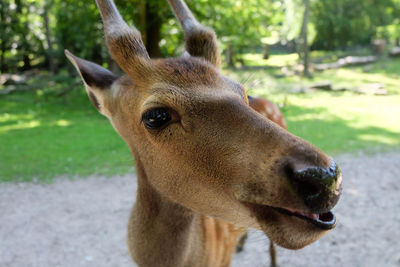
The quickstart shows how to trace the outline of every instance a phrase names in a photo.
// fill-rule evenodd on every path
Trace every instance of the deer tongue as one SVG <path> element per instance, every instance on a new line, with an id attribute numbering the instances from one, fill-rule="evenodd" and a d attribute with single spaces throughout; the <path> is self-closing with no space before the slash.
<path id="1" fill-rule="evenodd" d="M 291 209 L 286 209 L 292 213 L 297 214 L 302 216 L 307 217 L 314 220 L 318 220 L 319 218 L 319 214 L 315 213 L 305 213 L 301 212 Z"/>

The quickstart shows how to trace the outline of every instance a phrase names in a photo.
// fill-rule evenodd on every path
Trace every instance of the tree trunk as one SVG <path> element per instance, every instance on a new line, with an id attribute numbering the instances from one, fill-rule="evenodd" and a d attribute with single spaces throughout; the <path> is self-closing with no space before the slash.
<path id="1" fill-rule="evenodd" d="M 50 73 L 54 73 L 57 71 L 56 70 L 53 57 L 54 55 L 53 51 L 53 47 L 49 25 L 48 9 L 50 5 L 49 4 L 45 4 L 44 8 L 43 17 L 45 32 L 47 47 L 46 55 L 48 64 L 48 69 Z"/>
<path id="2" fill-rule="evenodd" d="M 21 69 L 23 72 L 32 68 L 31 63 L 30 57 L 29 56 L 31 49 L 30 45 L 26 37 L 29 31 L 29 28 L 28 21 L 25 21 L 22 28 L 20 33 L 19 33 L 21 37 L 21 47 L 23 62 L 24 63 Z M 16 10 L 18 15 L 21 16 L 23 11 L 23 4 L 21 0 L 16 0 L 15 2 L 16 6 Z M 27 4 L 26 9 L 27 7 L 27 17 L 29 14 L 29 3 L 25 3 Z"/>
<path id="3" fill-rule="evenodd" d="M 300 36 L 301 48 L 300 48 L 302 56 L 304 70 L 303 71 L 304 76 L 308 77 L 312 76 L 311 75 L 309 71 L 309 56 L 308 35 L 308 26 L 309 16 L 310 4 L 310 0 L 304 0 L 304 6 L 305 6 L 303 19 L 301 31 Z"/>
<path id="4" fill-rule="evenodd" d="M 263 55 L 263 59 L 269 59 L 270 55 L 269 50 L 269 46 L 268 44 L 264 44 Z"/>
<path id="5" fill-rule="evenodd" d="M 232 46 L 233 45 L 229 44 L 228 45 L 225 52 L 225 59 L 227 66 L 234 68 L 235 68 L 234 55 L 233 48 L 232 50 Z"/>
<path id="6" fill-rule="evenodd" d="M 23 71 L 24 71 L 28 70 L 32 68 L 31 63 L 30 56 L 29 58 L 29 53 L 26 48 L 25 52 L 24 50 L 23 59 L 23 63 L 24 63 L 22 68 L 20 69 Z"/>
<path id="7" fill-rule="evenodd" d="M 145 36 L 146 40 L 145 44 L 150 57 L 153 58 L 161 57 L 161 53 L 159 45 L 161 38 L 161 32 L 162 20 L 159 14 L 158 15 L 158 11 L 151 7 L 147 2 L 146 4 L 146 28 L 145 32 L 146 32 Z"/>
<path id="8" fill-rule="evenodd" d="M 6 46 L 6 38 L 5 33 L 6 29 L 5 6 L 6 2 L 5 4 L 2 0 L 1 2 L 0 5 L 0 35 L 1 39 L 0 56 L 0 73 L 3 73 L 7 71 L 7 66 L 5 58 Z"/>
<path id="9" fill-rule="evenodd" d="M 139 14 L 139 23 L 138 27 L 141 32 L 141 35 L 143 43 L 146 44 L 147 42 L 147 23 L 146 19 L 147 7 L 146 2 L 145 0 L 141 0 L 139 4 L 140 11 Z"/>

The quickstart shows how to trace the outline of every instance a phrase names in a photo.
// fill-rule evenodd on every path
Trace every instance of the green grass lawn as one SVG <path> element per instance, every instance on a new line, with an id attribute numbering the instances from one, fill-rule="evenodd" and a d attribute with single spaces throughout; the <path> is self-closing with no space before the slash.
<path id="1" fill-rule="evenodd" d="M 126 172 L 133 169 L 133 160 L 127 146 L 110 125 L 109 121 L 95 110 L 88 100 L 81 83 L 77 78 L 73 78 L 65 73 L 62 77 L 62 88 L 73 86 L 73 90 L 64 97 L 56 97 L 53 89 L 44 85 L 35 92 L 15 94 L 0 98 L 0 181 L 29 181 L 35 178 L 44 181 L 50 181 L 55 176 L 65 174 L 76 176 L 85 176 L 95 173 L 110 175 Z M 52 86 L 51 77 L 43 76 L 41 79 L 50 81 L 47 86 Z"/>
<path id="2" fill-rule="evenodd" d="M 367 69 L 360 67 L 331 70 L 316 74 L 314 78 L 310 80 L 297 76 L 291 76 L 283 78 L 276 78 L 280 68 L 297 60 L 296 55 L 276 55 L 267 60 L 262 60 L 260 55 L 245 55 L 245 60 L 254 67 L 246 70 L 223 70 L 228 75 L 244 83 L 250 94 L 264 96 L 282 105 L 282 110 L 287 120 L 291 132 L 309 141 L 331 154 L 348 153 L 362 151 L 400 150 L 400 60 L 382 60 L 372 65 Z M 64 72 L 54 77 L 39 73 L 36 78 L 29 81 L 29 86 L 35 89 L 29 92 L 0 96 L 0 181 L 29 181 L 36 179 L 43 181 L 51 181 L 53 177 L 60 175 L 77 176 L 86 176 L 94 173 L 106 175 L 121 174 L 133 170 L 133 160 L 127 146 L 112 128 L 109 122 L 94 109 L 87 98 L 82 85 L 75 75 Z M 294 89 L 311 83 L 328 80 L 336 86 L 355 87 L 374 82 L 384 83 L 389 92 L 388 96 L 375 96 L 363 95 L 347 92 L 318 92 L 303 94 L 290 93 Z M 56 96 L 59 92 L 68 88 L 72 88 L 71 92 L 62 97 Z"/>

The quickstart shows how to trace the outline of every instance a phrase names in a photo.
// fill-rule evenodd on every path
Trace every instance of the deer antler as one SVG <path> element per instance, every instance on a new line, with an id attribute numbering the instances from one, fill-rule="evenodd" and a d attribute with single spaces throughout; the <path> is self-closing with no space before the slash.
<path id="1" fill-rule="evenodd" d="M 202 25 L 196 20 L 191 12 L 183 0 L 168 0 L 169 3 L 181 25 L 183 29 L 186 41 L 186 50 L 191 56 L 201 57 L 205 59 L 217 67 L 220 67 L 220 55 L 216 36 L 215 32 L 211 29 L 207 28 Z"/>
<path id="2" fill-rule="evenodd" d="M 105 37 L 107 45 L 112 56 L 125 72 L 134 76 L 139 74 L 143 78 L 143 73 L 147 71 L 150 68 L 151 64 L 150 58 L 142 41 L 140 33 L 136 28 L 128 26 L 119 13 L 113 1 L 111 0 L 95 0 L 100 11 L 104 26 Z"/>

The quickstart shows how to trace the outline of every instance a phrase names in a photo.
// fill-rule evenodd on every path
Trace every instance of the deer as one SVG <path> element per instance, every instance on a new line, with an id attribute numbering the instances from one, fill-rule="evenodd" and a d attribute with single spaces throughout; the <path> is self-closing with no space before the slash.
<path id="1" fill-rule="evenodd" d="M 256 97 L 248 95 L 249 106 L 259 113 L 277 124 L 283 128 L 287 130 L 287 125 L 285 120 L 277 105 L 267 99 L 265 99 L 261 97 Z"/>
<path id="2" fill-rule="evenodd" d="M 66 50 L 66 55 L 76 69 L 84 83 L 89 99 L 97 110 L 108 119 L 115 130 L 127 144 L 134 157 L 138 184 L 136 197 L 127 226 L 127 244 L 131 256 L 138 266 L 159 266 L 224 267 L 229 266 L 239 237 L 250 228 L 261 230 L 273 242 L 287 249 L 300 249 L 317 240 L 336 226 L 336 217 L 332 210 L 338 201 L 341 194 L 342 175 L 339 167 L 332 158 L 308 142 L 290 133 L 250 107 L 246 90 L 243 85 L 221 74 L 221 60 L 216 35 L 213 30 L 204 26 L 197 21 L 183 0 L 168 0 L 184 32 L 185 40 L 185 52 L 177 58 L 150 59 L 137 28 L 127 26 L 112 0 L 96 0 L 103 21 L 105 40 L 110 54 L 123 71 L 123 75 L 117 75 L 99 65 L 76 56 Z"/>

